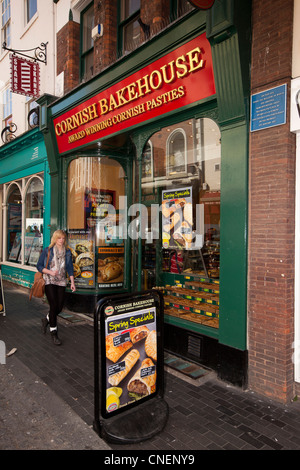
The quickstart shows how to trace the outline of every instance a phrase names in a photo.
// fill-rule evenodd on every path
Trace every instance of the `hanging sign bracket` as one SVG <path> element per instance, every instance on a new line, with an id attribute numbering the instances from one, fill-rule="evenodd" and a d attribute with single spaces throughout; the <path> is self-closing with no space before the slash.
<path id="1" fill-rule="evenodd" d="M 34 48 L 25 50 L 14 50 L 7 47 L 5 42 L 3 42 L 2 47 L 5 50 L 7 50 L 13 53 L 13 54 L 17 54 L 30 59 L 41 62 L 47 65 L 47 46 L 48 42 L 44 43 L 42 43 L 38 46 Z M 28 53 L 32 52 L 33 50 L 34 56 L 31 56 L 24 53 Z"/>

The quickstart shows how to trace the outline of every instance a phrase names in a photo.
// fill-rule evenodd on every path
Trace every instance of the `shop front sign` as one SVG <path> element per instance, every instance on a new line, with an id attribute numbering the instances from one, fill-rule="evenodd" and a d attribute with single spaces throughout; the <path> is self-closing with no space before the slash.
<path id="1" fill-rule="evenodd" d="M 215 88 L 212 59 L 210 45 L 204 33 L 118 83 L 97 94 L 91 98 L 54 119 L 53 123 L 59 152 L 63 153 L 133 126 L 197 102 L 215 94 Z"/>

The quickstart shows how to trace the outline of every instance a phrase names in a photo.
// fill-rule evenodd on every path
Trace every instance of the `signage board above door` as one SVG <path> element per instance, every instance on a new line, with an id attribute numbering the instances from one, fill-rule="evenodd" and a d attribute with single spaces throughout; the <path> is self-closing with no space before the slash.
<path id="1" fill-rule="evenodd" d="M 199 101 L 215 94 L 215 88 L 211 50 L 206 35 L 202 34 L 126 78 L 67 111 L 53 120 L 54 127 L 59 153 L 63 153 L 121 131 L 136 125 Z"/>

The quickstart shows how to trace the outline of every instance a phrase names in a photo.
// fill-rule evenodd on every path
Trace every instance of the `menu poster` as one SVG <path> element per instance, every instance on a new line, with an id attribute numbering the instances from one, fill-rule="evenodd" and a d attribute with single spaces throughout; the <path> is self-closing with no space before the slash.
<path id="1" fill-rule="evenodd" d="M 105 409 L 105 413 L 109 415 L 127 406 L 154 395 L 157 390 L 157 315 L 155 300 L 151 297 L 138 299 L 133 299 L 120 304 L 109 303 L 104 309 L 105 339 L 105 364 L 104 391 L 105 405 L 103 401 L 101 406 Z"/>
<path id="2" fill-rule="evenodd" d="M 191 249 L 194 235 L 193 230 L 193 215 L 192 192 L 192 187 L 187 187 L 178 189 L 162 191 L 162 238 L 163 248 L 168 249 Z"/>
<path id="3" fill-rule="evenodd" d="M 74 279 L 76 287 L 89 288 L 93 288 L 95 285 L 95 265 L 94 242 L 92 232 L 88 230 L 68 230 L 68 244 L 71 251 L 74 271 Z"/>
<path id="4" fill-rule="evenodd" d="M 98 287 L 103 288 L 107 287 L 112 288 L 118 288 L 123 287 L 124 283 L 124 245 L 122 246 L 104 246 L 98 247 Z"/>
<path id="5" fill-rule="evenodd" d="M 115 206 L 115 191 L 107 189 L 86 189 L 85 194 L 85 202 L 84 200 L 86 228 L 90 228 L 95 227 L 96 223 L 101 219 L 105 218 L 111 211 Z"/>

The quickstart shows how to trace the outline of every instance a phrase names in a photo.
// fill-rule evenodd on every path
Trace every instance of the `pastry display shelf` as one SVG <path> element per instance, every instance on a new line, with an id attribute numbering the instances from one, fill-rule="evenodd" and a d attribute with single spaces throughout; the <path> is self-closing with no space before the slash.
<path id="1" fill-rule="evenodd" d="M 182 275 L 173 279 L 173 285 L 165 284 L 164 290 L 165 319 L 167 323 L 180 324 L 185 328 L 188 324 L 191 329 L 204 330 L 211 333 L 214 330 L 218 330 L 219 326 L 219 281 L 214 279 L 205 278 L 200 274 L 192 273 L 194 274 Z"/>

